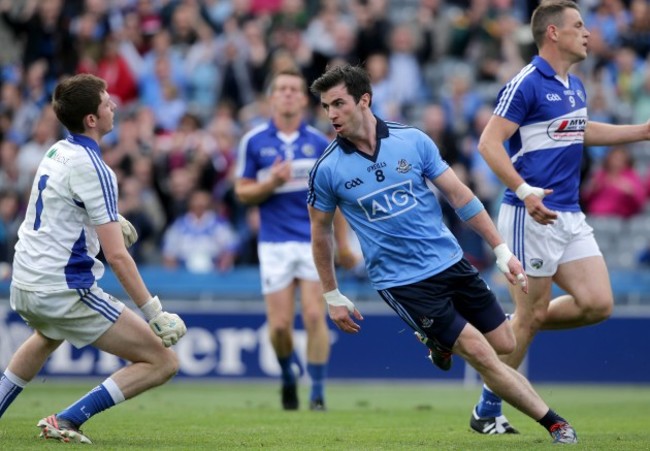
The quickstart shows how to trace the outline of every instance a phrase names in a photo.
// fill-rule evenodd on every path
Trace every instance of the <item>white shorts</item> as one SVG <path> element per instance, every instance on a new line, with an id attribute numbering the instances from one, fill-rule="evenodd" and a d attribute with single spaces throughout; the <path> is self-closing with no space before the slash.
<path id="1" fill-rule="evenodd" d="M 95 285 L 91 289 L 69 290 L 53 292 L 38 292 L 21 290 L 12 285 L 10 289 L 10 305 L 26 322 L 30 327 L 40 332 L 45 336 L 54 340 L 66 340 L 78 349 L 94 342 L 115 323 L 125 306 L 124 304 Z"/>
<path id="2" fill-rule="evenodd" d="M 558 217 L 553 225 L 542 225 L 535 221 L 528 213 L 525 207 L 502 204 L 499 212 L 497 226 L 501 235 L 512 251 L 522 263 L 527 275 L 535 277 L 551 277 L 556 273 L 559 265 L 568 262 L 589 257 L 602 255 L 594 236 L 592 228 L 586 223 L 585 216 L 582 212 L 557 212 Z"/>
<path id="3" fill-rule="evenodd" d="M 317 281 L 319 280 L 312 254 L 311 244 L 307 242 L 284 242 L 280 243 L 270 242 L 262 242 L 258 244 L 258 254 L 260 266 L 262 294 L 269 294 L 283 289 L 290 285 L 294 279 Z"/>

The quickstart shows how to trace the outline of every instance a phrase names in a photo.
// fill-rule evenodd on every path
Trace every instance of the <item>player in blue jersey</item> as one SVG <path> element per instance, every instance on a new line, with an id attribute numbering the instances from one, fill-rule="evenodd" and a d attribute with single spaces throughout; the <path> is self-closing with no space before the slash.
<path id="1" fill-rule="evenodd" d="M 55 89 L 52 104 L 58 119 L 70 132 L 69 137 L 54 144 L 41 161 L 33 184 L 25 219 L 20 228 L 14 260 L 10 299 L 11 305 L 35 331 L 17 350 L 0 380 L 0 417 L 29 381 L 35 377 L 48 358 L 65 340 L 78 348 L 89 345 L 130 362 L 69 407 L 38 422 L 42 437 L 67 442 L 92 443 L 79 427 L 94 415 L 123 401 L 164 383 L 176 374 L 179 362 L 171 348 L 185 333 L 185 325 L 178 315 L 163 311 L 159 299 L 148 291 L 127 248 L 138 238 L 135 230 L 117 211 L 117 183 L 115 173 L 102 161 L 99 140 L 112 130 L 115 104 L 109 97 L 104 80 L 91 75 L 78 75 L 62 81 Z M 97 281 L 104 274 L 104 266 L 96 257 L 100 248 L 127 293 L 141 310 L 149 325 L 133 311 L 97 286 Z"/>
<path id="2" fill-rule="evenodd" d="M 530 344 L 539 330 L 567 329 L 594 324 L 609 318 L 613 307 L 613 296 L 605 262 L 579 204 L 580 164 L 585 145 L 607 146 L 650 139 L 650 123 L 638 125 L 614 125 L 588 121 L 586 93 L 582 82 L 569 71 L 572 65 L 586 59 L 589 32 L 586 28 L 576 3 L 569 0 L 542 1 L 532 16 L 531 29 L 540 53 L 500 91 L 496 108 L 480 139 L 479 151 L 507 188 L 499 213 L 498 224 L 499 231 L 521 262 L 529 278 L 529 293 L 525 295 L 516 290 L 510 290 L 516 307 L 512 322 L 517 344 L 515 351 L 502 358 L 510 367 L 519 368 Z M 516 433 L 502 414 L 500 397 L 485 388 L 470 420 L 472 429 L 482 433 Z M 551 300 L 551 290 L 553 281 L 568 294 Z"/>
<path id="3" fill-rule="evenodd" d="M 270 340 L 279 362 L 282 380 L 282 405 L 285 410 L 296 410 L 299 406 L 293 358 L 293 329 L 295 314 L 295 292 L 299 288 L 303 323 L 307 333 L 307 372 L 311 378 L 310 409 L 325 410 L 324 385 L 330 350 L 330 340 L 322 298 L 322 290 L 311 254 L 310 241 L 310 227 L 306 201 L 309 172 L 326 147 L 328 142 L 323 134 L 305 122 L 303 115 L 308 103 L 307 83 L 299 71 L 290 69 L 275 74 L 270 84 L 269 95 L 272 117 L 268 122 L 253 129 L 244 136 L 239 146 L 235 192 L 242 203 L 259 206 L 260 224 L 258 243 L 262 290 L 265 299 Z M 340 248 L 349 257 L 344 234 L 338 233 Z"/>
<path id="4" fill-rule="evenodd" d="M 462 249 L 444 223 L 439 203 L 428 183 L 433 184 L 447 199 L 462 220 L 467 222 L 495 251 L 498 266 L 513 286 L 518 284 L 525 294 L 527 281 L 520 263 L 501 238 L 484 207 L 468 187 L 461 182 L 443 159 L 435 143 L 419 129 L 378 119 L 371 113 L 372 91 L 368 75 L 363 69 L 347 65 L 331 68 L 311 85 L 311 90 L 318 95 L 337 136 L 311 171 L 308 202 L 312 229 L 312 249 L 331 318 L 342 331 L 352 333 L 361 331 L 357 321 L 363 318 L 352 302 L 339 291 L 333 265 L 332 225 L 335 209 L 339 208 L 359 238 L 371 283 L 385 302 L 407 323 L 430 349 L 432 361 L 442 369 L 450 369 L 452 353 L 459 355 L 479 372 L 488 386 L 518 409 L 537 421 L 550 432 L 556 443 L 574 443 L 578 440 L 572 427 L 547 406 L 523 376 L 500 361 L 496 353 L 510 353 L 515 347 L 514 334 L 499 303 L 476 269 L 464 259 Z"/>

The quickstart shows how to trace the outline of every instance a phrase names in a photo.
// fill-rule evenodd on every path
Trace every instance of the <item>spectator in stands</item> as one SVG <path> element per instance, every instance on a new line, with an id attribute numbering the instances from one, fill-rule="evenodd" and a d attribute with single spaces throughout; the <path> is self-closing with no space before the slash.
<path id="1" fill-rule="evenodd" d="M 60 76 L 74 73 L 77 62 L 77 53 L 71 50 L 75 47 L 75 42 L 69 31 L 69 18 L 63 14 L 63 0 L 28 0 L 18 12 L 12 12 L 12 0 L 1 0 L 0 5 L 0 14 L 5 23 L 9 26 L 16 38 L 25 41 L 22 62 L 23 68 L 29 67 L 33 62 L 43 59 L 47 62 L 47 73 L 46 78 L 48 86 L 52 86 Z"/>
<path id="2" fill-rule="evenodd" d="M 646 198 L 646 194 L 642 179 L 635 169 L 633 160 L 627 147 L 623 146 L 614 146 L 609 150 L 602 163 L 602 167 L 597 169 L 583 188 L 582 197 L 586 212 L 591 215 L 602 216 L 615 216 L 627 219 L 641 212 Z"/>
<path id="3" fill-rule="evenodd" d="M 223 272 L 231 269 L 235 260 L 238 243 L 237 235 L 228 221 L 219 211 L 220 203 L 215 203 L 211 193 L 204 191 L 195 191 L 190 194 L 188 212 L 177 218 L 164 235 L 162 251 L 164 265 L 170 268 L 185 268 L 191 272 L 204 273 L 215 271 Z"/>
<path id="4" fill-rule="evenodd" d="M 2 189 L 0 192 L 0 263 L 7 263 L 11 264 L 13 260 L 14 248 L 18 238 L 18 230 L 23 219 L 23 214 L 21 193 L 11 189 Z"/>

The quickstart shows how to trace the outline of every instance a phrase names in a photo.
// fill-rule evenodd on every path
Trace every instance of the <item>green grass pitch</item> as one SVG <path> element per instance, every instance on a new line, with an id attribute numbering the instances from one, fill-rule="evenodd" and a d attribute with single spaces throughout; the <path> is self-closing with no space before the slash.
<path id="1" fill-rule="evenodd" d="M 468 421 L 472 406 L 480 392 L 480 387 L 466 388 L 455 384 L 416 382 L 383 382 L 351 383 L 331 381 L 327 388 L 328 412 L 310 412 L 307 408 L 307 387 L 301 387 L 301 410 L 292 412 L 281 411 L 279 404 L 279 386 L 275 383 L 180 382 L 175 381 L 122 404 L 91 419 L 82 429 L 94 442 L 93 448 L 112 450 L 227 450 L 240 449 L 263 450 L 530 450 L 553 449 L 550 437 L 542 427 L 509 406 L 505 406 L 505 413 L 522 434 L 513 436 L 483 436 L 469 431 Z M 650 386 L 580 385 L 538 385 L 537 389 L 551 407 L 571 421 L 577 431 L 580 442 L 575 448 L 589 450 L 650 450 Z M 0 420 L 0 450 L 41 450 L 83 445 L 69 445 L 38 438 L 37 420 L 68 405 L 101 381 L 66 383 L 36 380 L 28 386 Z"/>

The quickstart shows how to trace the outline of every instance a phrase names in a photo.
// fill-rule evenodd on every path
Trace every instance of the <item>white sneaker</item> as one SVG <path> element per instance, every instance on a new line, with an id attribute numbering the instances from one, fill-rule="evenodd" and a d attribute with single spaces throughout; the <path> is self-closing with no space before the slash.
<path id="1" fill-rule="evenodd" d="M 67 443 L 73 443 L 92 444 L 92 441 L 87 437 L 78 429 L 67 420 L 58 419 L 55 414 L 42 419 L 37 423 L 37 427 L 41 428 L 40 437 L 47 439 L 55 439 Z"/>

